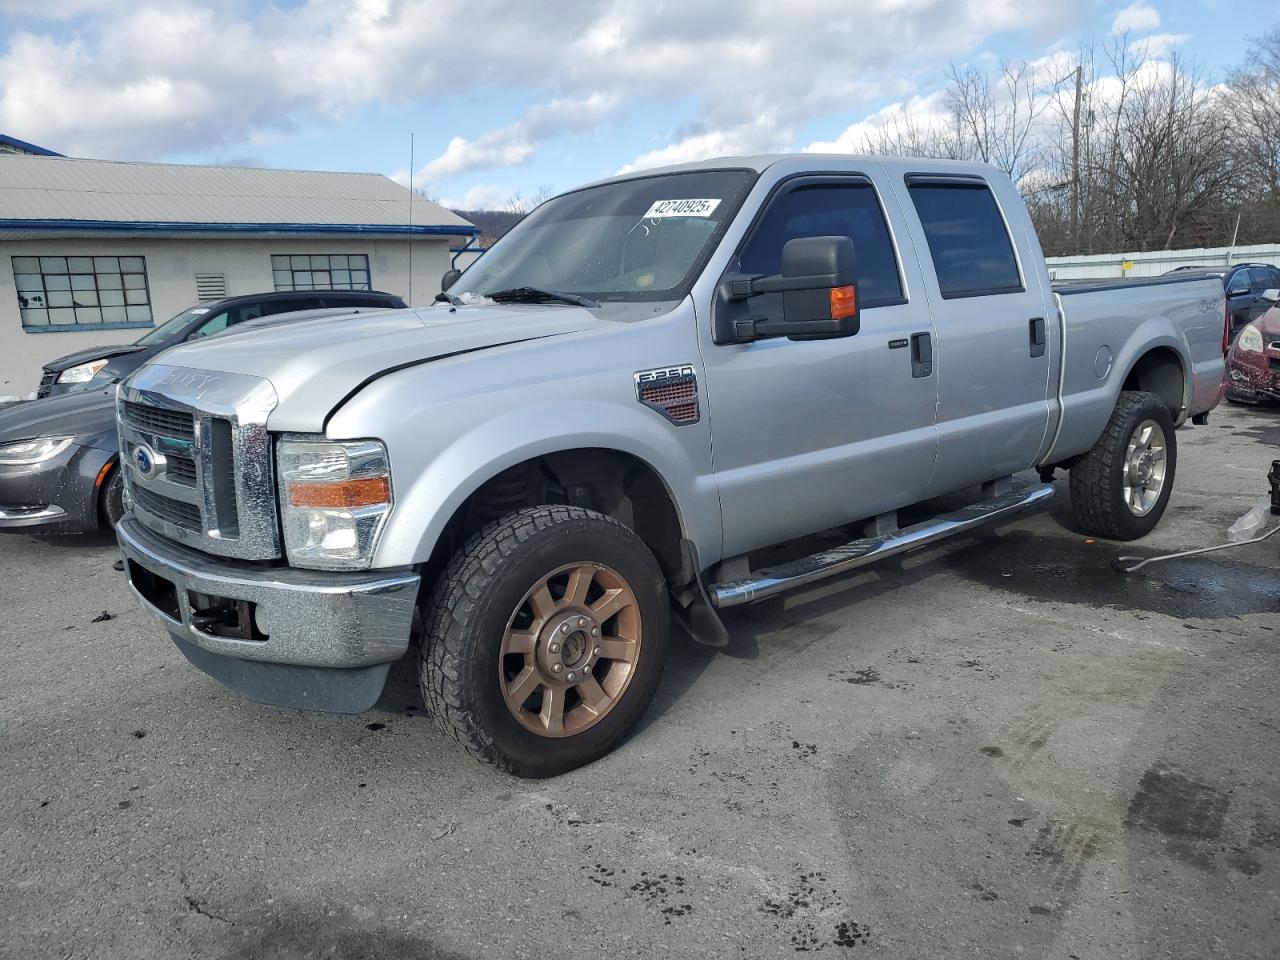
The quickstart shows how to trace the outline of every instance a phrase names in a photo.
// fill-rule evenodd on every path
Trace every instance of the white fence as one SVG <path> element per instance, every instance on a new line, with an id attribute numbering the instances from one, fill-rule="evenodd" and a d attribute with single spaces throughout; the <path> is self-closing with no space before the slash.
<path id="1" fill-rule="evenodd" d="M 1198 248 L 1170 251 L 1137 252 L 1082 255 L 1046 258 L 1051 277 L 1055 280 L 1095 279 L 1157 276 L 1181 266 L 1220 266 L 1240 262 L 1280 263 L 1280 244 L 1257 244 L 1215 248 Z"/>

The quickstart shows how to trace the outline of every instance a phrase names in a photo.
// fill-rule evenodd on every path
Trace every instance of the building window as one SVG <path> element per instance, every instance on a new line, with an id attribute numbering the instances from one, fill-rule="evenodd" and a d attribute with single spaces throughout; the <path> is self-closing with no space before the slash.
<path id="1" fill-rule="evenodd" d="M 13 257 L 12 262 L 22 327 L 37 332 L 110 326 L 151 326 L 152 316 L 144 257 L 86 256 L 42 256 L 38 257 Z"/>
<path id="2" fill-rule="evenodd" d="M 371 290 L 368 256 L 364 255 L 271 255 L 275 291 L 302 291 L 335 289 L 350 290 Z"/>

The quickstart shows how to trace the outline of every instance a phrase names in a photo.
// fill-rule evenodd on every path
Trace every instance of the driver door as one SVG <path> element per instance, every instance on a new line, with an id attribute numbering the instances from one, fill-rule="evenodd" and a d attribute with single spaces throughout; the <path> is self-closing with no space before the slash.
<path id="1" fill-rule="evenodd" d="M 913 362 L 919 344 L 933 345 L 933 322 L 914 272 L 909 278 L 896 252 L 883 205 L 872 182 L 863 176 L 796 177 L 779 185 L 729 265 L 729 276 L 779 274 L 783 244 L 794 238 L 816 236 L 850 236 L 856 248 L 861 314 L 861 332 L 848 338 L 810 341 L 771 339 L 744 344 L 710 345 L 704 355 L 712 427 L 713 467 L 721 501 L 725 557 L 892 510 L 920 499 L 931 478 L 938 447 L 935 423 L 937 391 L 931 365 Z M 780 318 L 780 294 L 752 298 L 752 314 Z"/>

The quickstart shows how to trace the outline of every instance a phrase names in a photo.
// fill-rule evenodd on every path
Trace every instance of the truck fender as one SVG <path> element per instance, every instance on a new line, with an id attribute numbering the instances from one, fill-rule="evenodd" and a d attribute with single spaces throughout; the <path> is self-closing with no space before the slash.
<path id="1" fill-rule="evenodd" d="M 536 457 L 582 449 L 604 449 L 631 455 L 650 467 L 662 481 L 675 506 L 683 537 L 693 541 L 702 556 L 719 556 L 721 537 L 719 503 L 712 476 L 700 474 L 686 447 L 673 434 L 674 427 L 639 404 L 633 409 L 614 403 L 585 401 L 580 399 L 512 409 L 478 423 L 449 442 L 408 485 L 395 487 L 396 503 L 375 555 L 376 568 L 426 563 L 450 518 L 477 489 L 506 469 Z"/>

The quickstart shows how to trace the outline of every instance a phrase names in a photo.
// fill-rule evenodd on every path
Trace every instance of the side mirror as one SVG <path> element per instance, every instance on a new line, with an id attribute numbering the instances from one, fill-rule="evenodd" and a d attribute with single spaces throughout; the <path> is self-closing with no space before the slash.
<path id="1" fill-rule="evenodd" d="M 1280 289 L 1275 288 L 1271 288 L 1264 291 L 1262 295 L 1263 299 L 1270 302 L 1275 303 L 1280 300 Z"/>
<path id="2" fill-rule="evenodd" d="M 451 268 L 442 274 L 441 285 L 441 291 L 446 293 L 455 282 L 460 278 L 462 271 L 455 268 Z"/>
<path id="3" fill-rule="evenodd" d="M 1242 287 L 1234 287 L 1227 290 L 1226 295 L 1228 297 L 1232 297 L 1246 295 L 1250 292 L 1250 288 L 1247 286 Z"/>
<path id="4" fill-rule="evenodd" d="M 716 310 L 716 343 L 745 342 L 776 337 L 787 337 L 793 340 L 833 339 L 856 335 L 860 328 L 857 288 L 855 247 L 851 238 L 838 236 L 795 238 L 784 245 L 781 259 L 782 273 L 776 276 L 729 280 L 721 285 L 720 295 L 723 309 Z M 733 308 L 751 297 L 772 293 L 782 293 L 782 319 L 747 316 L 747 310 Z"/>

